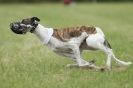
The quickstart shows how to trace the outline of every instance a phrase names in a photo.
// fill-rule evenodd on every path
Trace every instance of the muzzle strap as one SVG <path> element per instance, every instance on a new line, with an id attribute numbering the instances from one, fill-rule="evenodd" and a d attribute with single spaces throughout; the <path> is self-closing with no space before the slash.
<path id="1" fill-rule="evenodd" d="M 37 24 L 33 24 L 33 26 L 30 31 L 32 33 L 33 33 L 38 25 L 38 22 Z"/>

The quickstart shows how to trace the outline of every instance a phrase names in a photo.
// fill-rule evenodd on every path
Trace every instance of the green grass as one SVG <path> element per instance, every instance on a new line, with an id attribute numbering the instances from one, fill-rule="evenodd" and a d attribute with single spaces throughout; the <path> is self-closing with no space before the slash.
<path id="1" fill-rule="evenodd" d="M 116 67 L 116 63 L 113 63 L 113 70 L 110 72 L 98 72 L 80 69 L 74 69 L 65 68 L 65 65 L 73 62 L 67 58 L 58 56 L 51 51 L 38 40 L 34 35 L 29 33 L 25 35 L 17 35 L 11 32 L 9 28 L 10 22 L 18 20 L 27 17 L 36 16 L 41 19 L 41 23 L 47 27 L 61 28 L 64 27 L 80 25 L 85 25 L 98 26 L 102 28 L 107 38 L 111 44 L 113 48 L 115 53 L 121 60 L 128 61 L 133 61 L 133 24 L 133 7 L 132 3 L 116 3 L 118 4 L 113 3 L 109 4 L 105 3 L 95 4 L 84 3 L 80 4 L 79 3 L 69 7 L 58 4 L 19 4 L 5 5 L 1 4 L 0 7 L 0 88 L 133 88 L 133 66 L 127 67 L 126 70 L 119 71 Z M 93 59 L 97 60 L 97 65 L 101 66 L 105 65 L 105 56 L 103 52 L 84 52 L 83 57 L 87 60 Z"/>

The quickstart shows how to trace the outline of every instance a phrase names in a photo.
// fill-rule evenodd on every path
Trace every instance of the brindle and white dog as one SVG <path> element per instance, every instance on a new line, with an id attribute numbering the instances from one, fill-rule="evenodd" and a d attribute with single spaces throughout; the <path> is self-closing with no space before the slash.
<path id="1" fill-rule="evenodd" d="M 83 59 L 81 56 L 82 51 L 85 50 L 100 50 L 104 52 L 107 56 L 107 58 L 106 65 L 109 70 L 111 70 L 111 59 L 113 59 L 117 62 L 122 65 L 128 66 L 129 65 L 133 63 L 129 62 L 125 62 L 120 60 L 116 58 L 112 50 L 110 45 L 106 39 L 105 40 L 105 36 L 101 29 L 97 27 L 91 27 L 85 26 L 75 27 L 65 28 L 61 29 L 47 28 L 38 23 L 40 20 L 40 19 L 36 17 L 31 17 L 33 18 L 28 18 L 24 19 L 20 22 L 15 22 L 10 24 L 10 27 L 13 32 L 17 34 L 25 34 L 28 32 L 30 32 L 36 35 L 43 43 L 44 44 L 49 47 L 56 53 L 60 55 L 66 56 L 73 59 L 73 60 L 77 62 L 74 64 L 66 65 L 69 67 L 74 66 L 81 67 L 85 67 L 87 66 L 92 68 L 101 69 L 97 66 L 96 66 L 92 63 L 90 63 L 84 60 Z"/>

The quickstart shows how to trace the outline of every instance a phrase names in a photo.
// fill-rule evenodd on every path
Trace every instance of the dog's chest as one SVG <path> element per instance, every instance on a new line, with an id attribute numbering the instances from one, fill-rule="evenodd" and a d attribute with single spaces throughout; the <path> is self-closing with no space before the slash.
<path id="1" fill-rule="evenodd" d="M 70 47 L 72 46 L 66 45 L 65 44 L 65 43 L 60 41 L 57 39 L 53 37 L 52 37 L 48 44 L 47 45 L 52 51 L 59 55 L 69 57 L 73 57 L 74 53 L 72 49 Z"/>

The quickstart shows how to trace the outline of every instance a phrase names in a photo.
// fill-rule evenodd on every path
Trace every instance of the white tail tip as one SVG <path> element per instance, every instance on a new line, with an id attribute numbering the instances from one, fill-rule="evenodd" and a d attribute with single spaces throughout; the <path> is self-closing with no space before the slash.
<path id="1" fill-rule="evenodd" d="M 127 65 L 131 65 L 133 63 L 131 62 L 127 62 Z"/>

